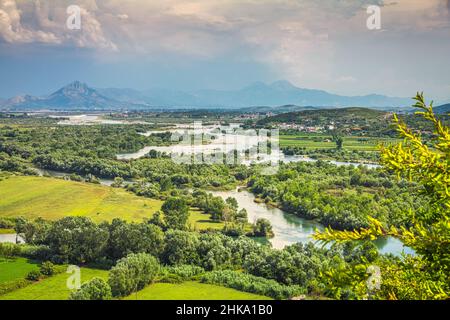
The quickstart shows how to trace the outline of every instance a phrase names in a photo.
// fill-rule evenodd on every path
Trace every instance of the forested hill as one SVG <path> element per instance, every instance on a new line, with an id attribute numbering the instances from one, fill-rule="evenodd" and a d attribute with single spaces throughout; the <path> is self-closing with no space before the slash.
<path id="1" fill-rule="evenodd" d="M 439 114 L 445 114 L 450 113 L 450 103 L 448 104 L 446 104 L 439 106 L 435 108 L 434 109 L 435 112 Z"/>
<path id="2" fill-rule="evenodd" d="M 382 111 L 365 108 L 350 107 L 352 108 L 327 109 L 317 110 L 309 110 L 285 113 L 262 119 L 257 124 L 264 125 L 274 123 L 289 123 L 319 125 L 328 124 L 332 122 L 347 123 L 354 123 L 359 121 L 357 120 L 370 121 L 374 121 L 381 120 L 385 121 L 390 117 L 390 113 Z"/>

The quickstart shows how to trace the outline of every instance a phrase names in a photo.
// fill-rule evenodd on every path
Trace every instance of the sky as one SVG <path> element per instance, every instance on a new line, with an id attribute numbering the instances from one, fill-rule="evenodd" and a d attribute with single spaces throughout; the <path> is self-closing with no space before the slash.
<path id="1" fill-rule="evenodd" d="M 216 89 L 226 90 L 239 89 L 257 81 L 269 83 L 279 80 L 287 80 L 299 87 L 319 89 L 343 95 L 385 94 L 391 96 L 410 97 L 420 90 L 434 100 L 450 102 L 450 0 L 234 0 L 46 0 L 0 0 L 0 97 L 7 98 L 20 94 L 45 95 L 75 80 L 80 80 L 93 87 L 113 87 L 143 90 L 151 88 L 169 88 L 181 90 Z M 71 4 L 80 7 L 81 29 L 70 30 L 67 26 L 67 9 Z M 380 8 L 380 29 L 368 29 L 367 20 L 371 17 L 366 8 L 376 5 Z"/>

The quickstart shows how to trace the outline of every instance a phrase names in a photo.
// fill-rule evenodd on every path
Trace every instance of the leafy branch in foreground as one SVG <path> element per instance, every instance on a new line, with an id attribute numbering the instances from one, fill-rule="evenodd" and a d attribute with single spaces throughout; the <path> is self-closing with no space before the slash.
<path id="1" fill-rule="evenodd" d="M 427 105 L 422 93 L 418 93 L 415 98 L 416 102 L 414 106 L 421 110 L 415 113 L 433 124 L 432 138 L 424 140 L 421 135 L 410 128 L 394 114 L 394 121 L 400 135 L 405 140 L 395 145 L 381 147 L 381 158 L 384 166 L 397 174 L 399 178 L 406 178 L 421 185 L 420 194 L 430 202 L 430 210 L 419 210 L 410 214 L 412 226 L 399 228 L 392 227 L 388 229 L 384 228 L 381 222 L 369 216 L 369 227 L 358 230 L 348 231 L 339 231 L 328 228 L 321 232 L 316 232 L 315 239 L 328 243 L 333 241 L 342 242 L 357 240 L 372 240 L 385 236 L 392 236 L 400 238 L 404 244 L 414 249 L 418 255 L 416 260 L 421 260 L 421 268 L 415 270 L 416 273 L 424 273 L 428 275 L 427 281 L 423 281 L 418 285 L 424 285 L 423 289 L 430 294 L 426 295 L 420 294 L 420 298 L 447 298 L 449 290 L 448 277 L 450 270 L 450 136 L 449 129 L 434 114 L 432 104 Z M 402 272 L 395 273 L 397 277 L 407 276 L 411 280 L 411 269 L 402 268 Z M 396 298 L 400 291 L 389 286 L 388 298 Z M 403 281 L 398 281 L 399 287 Z"/>

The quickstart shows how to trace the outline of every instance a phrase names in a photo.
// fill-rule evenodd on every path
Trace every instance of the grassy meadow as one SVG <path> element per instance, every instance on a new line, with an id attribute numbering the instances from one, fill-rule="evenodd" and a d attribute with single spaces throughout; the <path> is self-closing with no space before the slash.
<path id="1" fill-rule="evenodd" d="M 0 296 L 0 300 L 66 300 L 70 293 L 70 289 L 67 288 L 67 280 L 70 274 L 65 273 L 61 273 L 44 279 L 24 287 Z M 81 282 L 83 283 L 95 277 L 99 277 L 106 280 L 108 271 L 86 268 L 81 268 Z"/>
<path id="2" fill-rule="evenodd" d="M 125 298 L 125 300 L 175 300 L 179 299 L 194 300 L 265 300 L 271 298 L 255 294 L 244 292 L 229 288 L 209 284 L 205 284 L 195 281 L 188 281 L 180 284 L 164 283 L 155 283 L 148 286 L 142 290 Z M 71 292 L 67 287 L 67 281 L 71 274 L 60 273 L 53 276 L 46 278 L 22 288 L 13 291 L 0 296 L 0 300 L 66 300 Z M 18 257 L 19 258 L 0 258 L 0 284 L 25 278 L 28 273 L 32 270 L 36 270 L 40 267 L 38 263 L 27 259 Z M 107 280 L 108 276 L 108 271 L 83 267 L 80 272 L 82 284 L 83 283 L 97 277 Z"/>
<path id="3" fill-rule="evenodd" d="M 43 177 L 11 176 L 0 181 L 0 217 L 9 217 L 22 216 L 30 218 L 40 217 L 50 220 L 55 220 L 67 216 L 87 216 L 97 222 L 104 221 L 109 221 L 115 218 L 121 218 L 130 221 L 140 221 L 144 218 L 149 218 L 161 207 L 162 201 L 140 197 L 121 189 L 98 185 Z"/>
<path id="4" fill-rule="evenodd" d="M 208 284 L 190 281 L 179 284 L 165 283 L 156 283 L 148 286 L 142 290 L 125 298 L 127 300 L 205 300 L 269 300 L 269 297 L 239 291 L 234 289 Z"/>
<path id="5" fill-rule="evenodd" d="M 194 208 L 189 211 L 190 215 L 188 220 L 188 224 L 192 229 L 197 230 L 202 230 L 209 229 L 220 230 L 224 227 L 225 223 L 222 221 L 214 221 L 210 219 L 210 215 L 204 213 L 200 210 Z"/>
<path id="6" fill-rule="evenodd" d="M 11 258 L 0 257 L 0 284 L 3 283 L 25 278 L 25 277 L 30 271 L 39 269 L 39 265 L 38 262 L 32 261 L 26 258 L 19 257 L 15 257 Z"/>
<path id="7" fill-rule="evenodd" d="M 17 176 L 5 176 L 0 181 L 0 217 L 16 217 L 21 216 L 29 218 L 41 217 L 48 220 L 56 220 L 68 216 L 84 216 L 92 218 L 95 222 L 110 221 L 115 218 L 119 218 L 129 221 L 141 222 L 145 218 L 149 218 L 157 211 L 161 209 L 162 201 L 137 196 L 123 189 L 81 182 L 76 182 L 53 178 L 43 177 Z M 222 229 L 225 223 L 212 221 L 208 215 L 197 209 L 191 209 L 188 225 L 195 230 L 216 229 Z M 0 229 L 0 234 L 15 233 L 13 229 Z"/>

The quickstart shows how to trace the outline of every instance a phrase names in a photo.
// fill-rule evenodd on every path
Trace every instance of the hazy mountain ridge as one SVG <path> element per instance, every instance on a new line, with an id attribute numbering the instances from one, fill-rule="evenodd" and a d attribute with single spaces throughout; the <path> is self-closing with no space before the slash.
<path id="1" fill-rule="evenodd" d="M 345 96 L 333 94 L 322 90 L 298 88 L 286 81 L 278 81 L 268 85 L 261 82 L 258 82 L 239 90 L 200 90 L 188 92 L 172 89 L 160 89 L 156 88 L 142 91 L 132 89 L 112 88 L 94 89 L 79 81 L 75 81 L 45 97 L 36 97 L 28 95 L 18 96 L 6 101 L 0 102 L 2 109 L 9 110 L 47 109 L 62 110 L 104 110 L 156 108 L 161 107 L 207 108 L 257 108 L 256 106 L 270 107 L 287 106 L 331 108 L 336 107 L 353 107 L 389 108 L 408 107 L 411 103 L 411 98 L 400 98 L 374 94 L 362 96 Z"/>
<path id="2" fill-rule="evenodd" d="M 2 108 L 6 110 L 36 110 L 43 109 L 66 110 L 93 110 L 126 108 L 127 104 L 110 98 L 103 95 L 79 81 L 75 81 L 44 97 L 37 97 L 26 95 L 17 96 L 10 99 L 3 103 Z"/>
<path id="3" fill-rule="evenodd" d="M 242 89 L 233 91 L 219 90 L 200 90 L 189 92 L 185 92 L 176 90 L 158 89 L 154 89 L 143 92 L 138 92 L 138 96 L 145 102 L 153 106 L 179 106 L 208 107 L 250 108 L 255 106 L 274 107 L 285 105 L 294 105 L 316 107 L 321 107 L 325 106 L 330 107 L 360 106 L 373 107 L 401 107 L 410 106 L 411 102 L 411 98 L 400 98 L 374 94 L 363 96 L 344 96 L 332 94 L 322 90 L 297 88 L 287 81 L 278 81 L 269 85 L 259 82 L 253 84 Z M 107 91 L 99 90 L 108 96 Z M 121 89 L 114 89 L 120 92 Z"/>
<path id="4" fill-rule="evenodd" d="M 434 111 L 439 114 L 441 114 L 450 113 L 450 103 L 442 105 L 441 105 L 437 107 L 434 108 Z"/>

